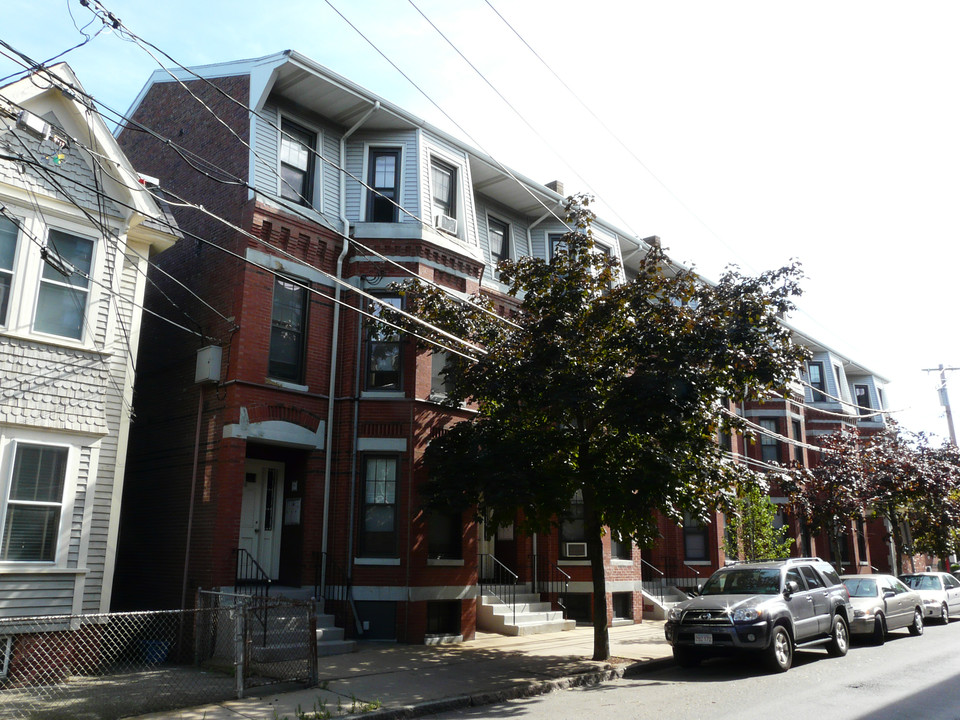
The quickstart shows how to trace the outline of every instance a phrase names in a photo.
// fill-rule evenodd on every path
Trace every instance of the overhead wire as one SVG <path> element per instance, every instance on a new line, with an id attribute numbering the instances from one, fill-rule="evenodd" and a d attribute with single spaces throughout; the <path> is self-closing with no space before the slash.
<path id="1" fill-rule="evenodd" d="M 530 122 L 515 106 L 432 20 L 416 3 L 414 0 L 407 1 L 439 35 L 527 127 L 557 158 L 564 162 L 591 194 L 606 205 L 617 218 L 630 232 L 639 238 L 639 235 L 622 216 L 617 213 L 615 208 L 603 198 L 600 194 L 566 159 Z"/>

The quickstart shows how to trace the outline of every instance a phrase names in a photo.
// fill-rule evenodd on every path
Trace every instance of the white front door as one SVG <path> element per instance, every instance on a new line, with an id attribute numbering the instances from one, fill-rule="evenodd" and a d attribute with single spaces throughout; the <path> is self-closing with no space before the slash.
<path id="1" fill-rule="evenodd" d="M 278 577 L 283 494 L 283 463 L 248 460 L 245 466 L 239 537 L 239 547 L 249 552 L 273 581 Z"/>

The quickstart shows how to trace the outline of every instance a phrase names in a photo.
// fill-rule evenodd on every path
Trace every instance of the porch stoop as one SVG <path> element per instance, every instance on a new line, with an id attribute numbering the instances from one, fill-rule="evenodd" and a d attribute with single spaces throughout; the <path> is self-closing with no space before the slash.
<path id="1" fill-rule="evenodd" d="M 563 618 L 563 613 L 552 609 L 551 603 L 541 601 L 540 596 L 534 593 L 521 593 L 516 595 L 515 605 L 505 604 L 493 595 L 481 594 L 477 618 L 477 626 L 479 630 L 507 635 L 516 636 L 565 631 L 575 629 L 576 621 Z"/>
<path id="2" fill-rule="evenodd" d="M 274 615 L 268 615 L 266 639 L 257 633 L 253 633 L 254 643 L 252 650 L 254 660 L 261 662 L 276 662 L 297 659 L 296 654 L 302 654 L 302 643 L 289 643 L 291 637 L 302 637 L 301 633 L 306 631 L 302 614 L 287 617 L 281 610 Z M 345 639 L 345 630 L 337 626 L 334 615 L 321 612 L 323 606 L 321 601 L 317 606 L 318 610 L 316 620 L 317 656 L 322 657 L 351 653 L 357 650 L 357 641 Z M 314 602 L 312 588 L 281 587 L 272 588 L 273 597 L 299 602 Z"/>

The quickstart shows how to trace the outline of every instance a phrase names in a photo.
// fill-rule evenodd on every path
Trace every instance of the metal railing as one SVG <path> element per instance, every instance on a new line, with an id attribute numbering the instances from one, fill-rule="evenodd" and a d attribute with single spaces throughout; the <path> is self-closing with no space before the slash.
<path id="1" fill-rule="evenodd" d="M 234 553 L 236 557 L 235 578 L 235 588 L 239 594 L 261 600 L 253 605 L 258 619 L 261 623 L 264 640 L 266 640 L 269 604 L 265 601 L 269 598 L 270 585 L 272 581 L 267 573 L 259 564 L 249 551 L 243 548 L 235 548 Z"/>
<path id="2" fill-rule="evenodd" d="M 314 597 L 318 600 L 323 600 L 324 612 L 333 615 L 337 625 L 345 629 L 349 628 L 354 612 L 350 601 L 351 595 L 351 581 L 346 572 L 328 553 L 315 553 L 313 554 L 314 562 Z M 361 626 L 358 621 L 358 632 Z"/>
<path id="3" fill-rule="evenodd" d="M 533 586 L 532 591 L 547 596 L 548 600 L 558 606 L 566 620 L 566 597 L 568 593 L 571 576 L 553 562 L 536 554 L 531 554 L 530 559 L 530 566 L 532 570 Z"/>
<path id="4" fill-rule="evenodd" d="M 640 558 L 642 578 L 641 583 L 643 591 L 649 596 L 657 600 L 662 607 L 665 601 L 666 587 L 665 573 L 646 560 Z M 655 575 L 651 578 L 647 578 L 648 570 Z"/>
<path id="5" fill-rule="evenodd" d="M 511 570 L 491 554 L 480 554 L 479 559 L 479 583 L 481 597 L 485 594 L 494 596 L 502 603 L 511 607 L 513 615 L 512 622 L 516 623 L 516 590 L 519 576 Z"/>
<path id="6" fill-rule="evenodd" d="M 696 594 L 700 583 L 700 572 L 684 562 L 668 561 L 665 565 L 664 569 L 667 577 L 667 586 L 671 585 L 681 591 L 689 595 Z"/>

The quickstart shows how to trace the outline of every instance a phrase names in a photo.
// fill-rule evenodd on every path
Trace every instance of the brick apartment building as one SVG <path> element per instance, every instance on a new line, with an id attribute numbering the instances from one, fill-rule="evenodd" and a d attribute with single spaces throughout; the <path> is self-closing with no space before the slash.
<path id="1" fill-rule="evenodd" d="M 389 283 L 416 275 L 465 296 L 482 290 L 503 310 L 511 303 L 494 270 L 499 259 L 529 254 L 547 259 L 565 228 L 551 213 L 563 207 L 563 187 L 540 184 L 503 168 L 496 161 L 291 50 L 267 57 L 153 75 L 135 102 L 117 139 L 140 171 L 160 180 L 186 237 L 161 256 L 146 306 L 195 334 L 153 317 L 145 320 L 127 484 L 124 495 L 115 609 L 190 605 L 197 588 L 232 588 L 246 580 L 236 558 L 250 557 L 268 578 L 289 592 L 321 582 L 350 590 L 352 634 L 418 643 L 430 636 L 472 636 L 479 622 L 479 580 L 494 563 L 516 574 L 520 584 L 556 602 L 560 579 L 568 617 L 589 622 L 592 586 L 582 533 L 575 518 L 548 535 L 527 536 L 503 526 L 489 539 L 471 515 L 425 514 L 419 501 L 423 450 L 435 435 L 471 413 L 441 406 L 443 354 L 417 350 L 413 342 L 370 326 L 380 302 L 394 303 Z M 662 543 L 647 552 L 605 537 L 608 616 L 612 621 L 635 622 L 655 604 L 644 596 L 642 580 L 693 586 L 724 562 L 722 517 L 711 525 L 662 523 Z M 647 244 L 599 219 L 594 239 L 632 275 L 631 261 Z M 800 412 L 801 430 L 794 430 L 792 402 L 776 410 L 777 429 L 790 437 L 809 438 L 808 411 Z M 737 441 L 730 449 L 742 455 L 770 451 Z M 763 418 L 772 407 L 746 410 L 748 417 Z"/>

